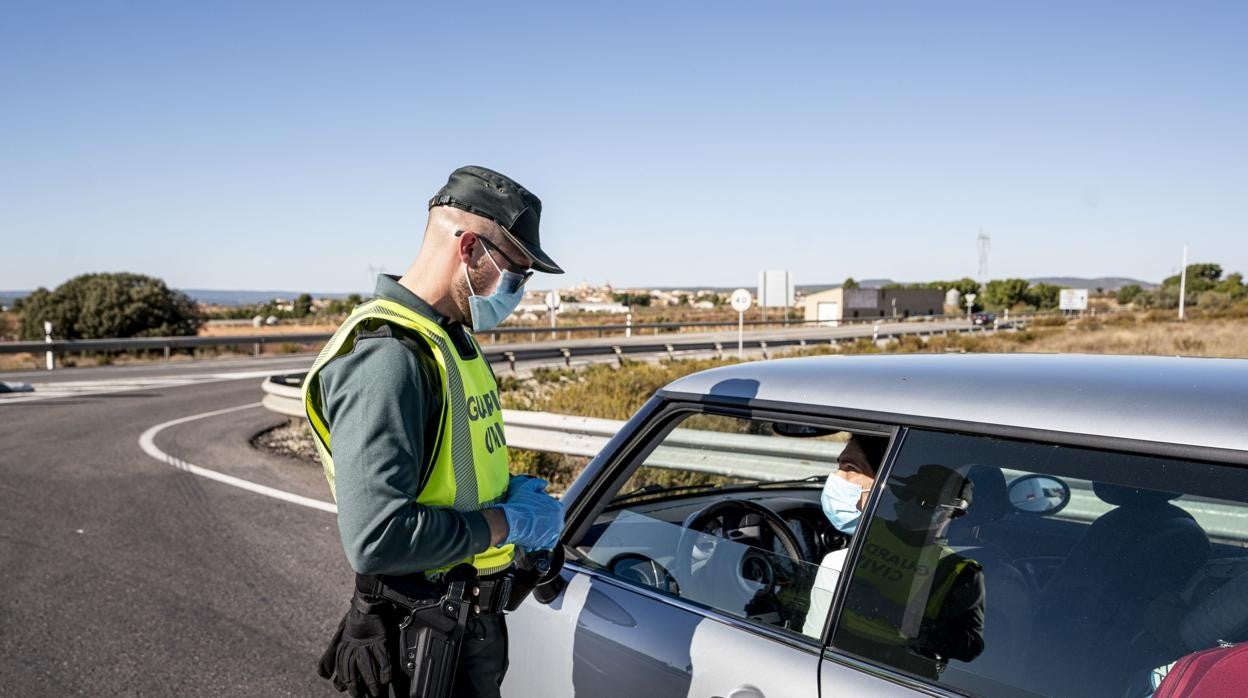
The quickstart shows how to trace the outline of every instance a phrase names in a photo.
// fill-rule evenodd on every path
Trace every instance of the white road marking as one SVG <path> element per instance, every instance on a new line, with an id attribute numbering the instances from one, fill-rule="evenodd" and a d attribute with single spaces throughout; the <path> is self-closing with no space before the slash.
<path id="1" fill-rule="evenodd" d="M 213 373 L 186 374 L 182 375 L 82 381 L 70 381 L 50 383 L 32 383 L 35 392 L 0 394 L 0 405 L 86 395 L 166 388 L 226 381 L 262 378 L 282 373 L 279 369 L 257 370 Z"/>
<path id="2" fill-rule="evenodd" d="M 147 429 L 139 438 L 139 444 L 143 451 L 153 458 L 180 470 L 186 471 L 198 476 L 275 499 L 331 513 L 337 513 L 336 505 L 330 503 L 259 484 L 196 465 L 190 463 L 164 452 L 155 445 L 155 438 L 163 430 L 172 426 L 242 410 L 261 407 L 263 403 L 257 402 L 207 412 L 167 421 Z"/>

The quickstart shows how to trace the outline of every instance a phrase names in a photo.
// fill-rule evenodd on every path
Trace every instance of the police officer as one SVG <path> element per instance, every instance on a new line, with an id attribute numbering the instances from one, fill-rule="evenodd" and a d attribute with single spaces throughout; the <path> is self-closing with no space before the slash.
<path id="1" fill-rule="evenodd" d="M 338 526 L 346 557 L 357 574 L 355 596 L 319 666 L 319 673 L 352 695 L 385 696 L 388 684 L 397 696 L 409 696 L 408 658 L 399 650 L 399 625 L 408 613 L 402 601 L 436 599 L 447 590 L 448 571 L 467 562 L 476 578 L 473 589 L 480 613 L 463 639 L 454 682 L 454 695 L 497 696 L 507 665 L 506 625 L 501 612 L 507 601 L 508 576 L 519 553 L 553 548 L 562 526 L 561 505 L 544 491 L 545 481 L 510 474 L 497 383 L 472 332 L 489 331 L 514 311 L 533 272 L 563 273 L 540 245 L 539 228 L 541 201 L 510 178 L 483 167 L 457 168 L 430 202 L 428 220 L 418 257 L 402 277 L 379 275 L 374 298 L 355 309 L 320 354 L 304 383 L 305 404 L 328 480 L 338 505 Z"/>
<path id="2" fill-rule="evenodd" d="M 970 663 L 984 651 L 984 579 L 978 563 L 955 552 L 947 543 L 947 531 L 950 521 L 965 514 L 972 502 L 973 484 L 955 469 L 928 463 L 908 477 L 893 476 L 888 487 L 894 498 L 894 518 L 879 510 L 870 527 L 854 569 L 837 635 L 836 644 L 850 651 L 935 680 L 951 658 Z"/>

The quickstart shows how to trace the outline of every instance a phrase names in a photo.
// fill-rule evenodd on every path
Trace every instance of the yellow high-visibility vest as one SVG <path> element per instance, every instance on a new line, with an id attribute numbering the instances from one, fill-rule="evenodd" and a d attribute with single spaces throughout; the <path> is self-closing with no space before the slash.
<path id="1" fill-rule="evenodd" d="M 847 603 L 841 618 L 841 627 L 860 637 L 886 645 L 903 647 L 916 637 L 920 621 L 932 621 L 936 619 L 959 574 L 969 566 L 979 567 L 975 561 L 963 558 L 946 570 L 942 578 L 935 578 L 940 561 L 955 553 L 947 546 L 931 542 L 924 545 L 916 545 L 899 538 L 882 520 L 872 525 L 854 568 L 850 596 L 871 599 L 873 609 L 857 608 Z M 918 598 L 918 592 L 926 587 L 926 598 Z M 861 590 L 857 595 L 853 590 L 856 586 Z"/>
<path id="2" fill-rule="evenodd" d="M 360 332 L 374 330 L 387 323 L 417 335 L 429 345 L 439 369 L 443 396 L 438 437 L 430 452 L 434 454 L 431 463 L 418 464 L 428 468 L 423 487 L 416 497 L 417 504 L 474 512 L 503 501 L 509 481 L 508 456 L 504 435 L 497 383 L 474 338 L 475 357 L 462 360 L 449 335 L 437 323 L 396 302 L 378 298 L 357 306 L 318 355 L 301 388 L 306 412 L 316 437 L 315 442 L 332 494 L 336 496 L 331 434 L 323 410 L 317 373 L 333 359 L 351 351 Z M 507 568 L 515 557 L 513 544 L 490 548 L 468 560 L 482 575 Z"/>

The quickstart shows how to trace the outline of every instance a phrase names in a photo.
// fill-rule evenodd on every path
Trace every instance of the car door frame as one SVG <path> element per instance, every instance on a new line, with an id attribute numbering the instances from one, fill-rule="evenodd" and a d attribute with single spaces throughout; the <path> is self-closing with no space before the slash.
<path id="1" fill-rule="evenodd" d="M 581 540 L 609 502 L 603 496 L 605 492 L 616 492 L 643 463 L 645 459 L 685 417 L 695 414 L 709 414 L 761 421 L 778 421 L 866 433 L 889 438 L 887 453 L 891 454 L 901 429 L 897 424 L 813 415 L 804 405 L 771 405 L 764 408 L 745 405 L 739 400 L 682 400 L 656 396 L 646 403 L 590 463 L 568 491 L 567 523 L 560 541 L 566 552 L 561 586 L 577 575 L 633 593 L 810 655 L 813 672 L 811 683 L 818 687 L 826 644 L 815 638 L 802 638 L 776 628 L 748 621 L 713 608 L 695 603 L 619 579 L 603 571 L 578 562 L 578 554 L 569 542 Z M 825 632 L 832 626 L 830 614 L 824 621 Z"/>

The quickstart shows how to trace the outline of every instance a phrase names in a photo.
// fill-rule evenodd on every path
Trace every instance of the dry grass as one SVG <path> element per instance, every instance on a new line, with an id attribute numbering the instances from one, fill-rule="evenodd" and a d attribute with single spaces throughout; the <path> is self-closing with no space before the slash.
<path id="1" fill-rule="evenodd" d="M 1242 358 L 1248 357 L 1248 321 L 1225 321 L 1208 320 L 1184 323 L 1143 323 L 1133 326 L 1091 326 L 1075 325 L 1071 330 L 1045 334 L 1024 345 L 1020 350 L 1044 352 L 1115 354 L 1171 355 Z"/>

